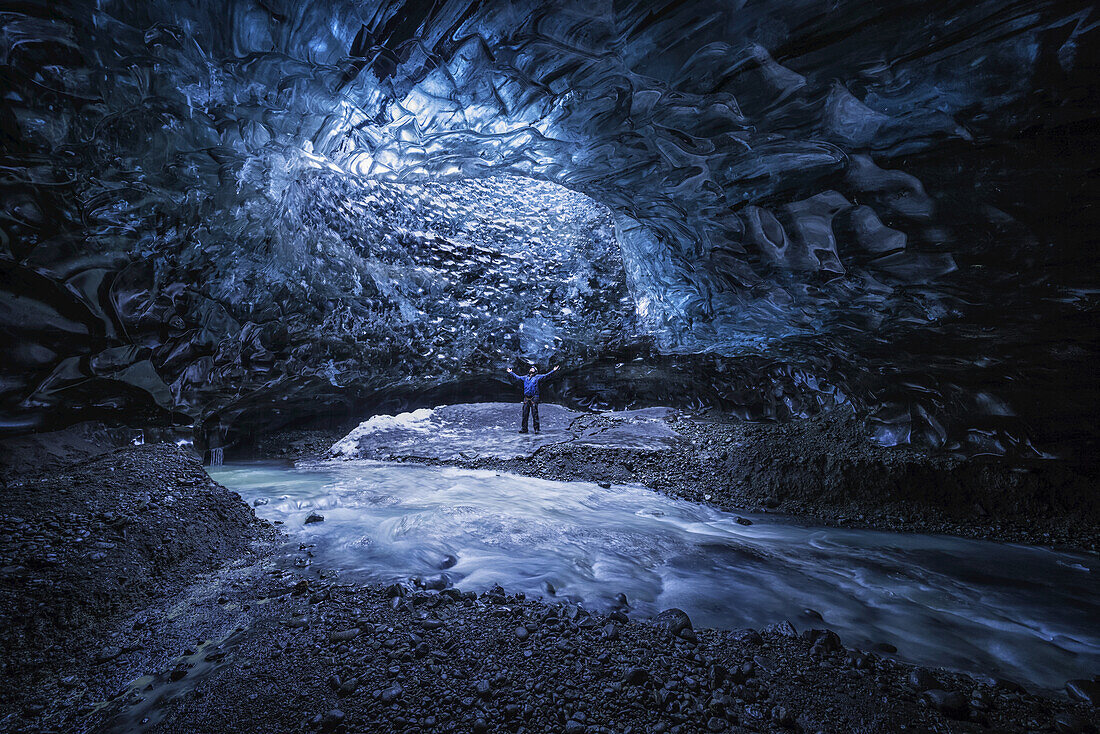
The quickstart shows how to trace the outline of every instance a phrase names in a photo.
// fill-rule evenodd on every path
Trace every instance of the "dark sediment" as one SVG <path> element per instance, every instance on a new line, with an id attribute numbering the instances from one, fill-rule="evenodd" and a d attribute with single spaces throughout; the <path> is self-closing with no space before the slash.
<path id="1" fill-rule="evenodd" d="M 43 705 L 34 691 L 66 686 L 64 671 L 89 658 L 106 661 L 130 653 L 138 646 L 132 639 L 110 634 L 109 622 L 163 598 L 177 596 L 197 575 L 243 555 L 262 526 L 239 496 L 212 481 L 194 456 L 177 446 L 162 444 L 109 449 L 105 454 L 102 434 L 98 446 L 89 434 L 46 456 L 33 449 L 9 452 L 4 474 L 4 507 L 0 519 L 0 644 L 3 650 L 2 706 L 8 711 Z"/>
<path id="2" fill-rule="evenodd" d="M 207 479 L 196 457 L 171 445 L 119 448 L 73 464 L 6 474 L 9 514 L 22 513 L 1 539 L 6 564 L 29 571 L 5 575 L 0 613 L 19 622 L 4 633 L 5 697 L 0 729 L 15 731 L 131 731 L 194 732 L 276 731 L 707 732 L 1088 731 L 1100 722 L 1097 710 L 1083 703 L 1019 690 L 1010 682 L 972 679 L 956 673 L 917 670 L 876 653 L 847 650 L 835 635 L 778 625 L 760 633 L 690 629 L 680 620 L 633 620 L 628 604 L 614 614 L 590 614 L 578 607 L 525 599 L 498 589 L 478 596 L 453 589 L 426 590 L 412 584 L 388 588 L 343 583 L 333 572 L 312 566 L 308 548 L 290 547 L 233 494 Z M 88 554 L 93 543 L 114 544 Z"/>

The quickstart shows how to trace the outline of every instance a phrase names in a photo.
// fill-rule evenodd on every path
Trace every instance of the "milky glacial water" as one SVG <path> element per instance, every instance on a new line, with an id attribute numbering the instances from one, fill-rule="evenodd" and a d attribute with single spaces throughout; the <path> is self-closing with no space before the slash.
<path id="1" fill-rule="evenodd" d="M 647 616 L 669 607 L 686 609 L 696 626 L 724 628 L 758 627 L 787 619 L 799 629 L 826 626 L 839 632 L 846 645 L 868 649 L 880 641 L 896 646 L 901 660 L 1008 678 L 1033 686 L 1059 689 L 1067 679 L 1100 673 L 1100 564 L 1094 556 L 946 537 L 805 526 L 785 517 L 747 515 L 753 525 L 738 525 L 734 515 L 661 495 L 643 487 L 557 482 L 492 472 L 369 461 L 333 461 L 291 466 L 266 463 L 232 464 L 208 468 L 214 478 L 255 505 L 259 516 L 283 522 L 293 541 L 290 553 L 304 557 L 297 544 L 312 545 L 314 567 L 338 570 L 343 579 L 384 582 L 445 574 L 461 589 L 478 591 L 499 584 L 508 590 L 607 610 L 620 592 L 628 597 L 631 614 Z M 304 524 L 311 511 L 324 515 L 324 522 Z M 805 609 L 819 611 L 824 622 L 812 620 Z"/>

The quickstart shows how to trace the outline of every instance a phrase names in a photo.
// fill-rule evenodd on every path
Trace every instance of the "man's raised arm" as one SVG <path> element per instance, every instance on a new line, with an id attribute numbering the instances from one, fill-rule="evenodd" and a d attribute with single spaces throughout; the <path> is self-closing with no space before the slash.
<path id="1" fill-rule="evenodd" d="M 507 373 L 514 378 L 522 382 L 522 377 L 514 373 L 511 367 L 507 368 Z"/>

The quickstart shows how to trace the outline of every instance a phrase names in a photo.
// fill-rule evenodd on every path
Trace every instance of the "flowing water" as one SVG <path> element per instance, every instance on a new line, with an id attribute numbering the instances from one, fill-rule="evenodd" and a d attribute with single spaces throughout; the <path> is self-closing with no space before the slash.
<path id="1" fill-rule="evenodd" d="M 258 515 L 284 523 L 295 544 L 312 544 L 313 564 L 339 571 L 345 579 L 383 582 L 444 574 L 463 590 L 483 590 L 497 583 L 509 591 L 580 602 L 591 608 L 610 608 L 620 592 L 627 596 L 632 614 L 649 615 L 674 605 L 687 611 L 696 625 L 725 628 L 758 627 L 789 618 L 798 629 L 826 626 L 837 631 L 848 646 L 894 645 L 901 660 L 1011 679 L 1045 688 L 1060 688 L 1067 679 L 1100 673 L 1100 563 L 1094 556 L 946 537 L 805 526 L 784 517 L 747 515 L 754 524 L 743 526 L 729 513 L 669 498 L 642 487 L 556 482 L 491 472 L 366 461 L 289 465 L 233 464 L 210 468 L 211 476 L 255 505 Z M 304 523 L 311 512 L 323 514 L 324 522 Z"/>

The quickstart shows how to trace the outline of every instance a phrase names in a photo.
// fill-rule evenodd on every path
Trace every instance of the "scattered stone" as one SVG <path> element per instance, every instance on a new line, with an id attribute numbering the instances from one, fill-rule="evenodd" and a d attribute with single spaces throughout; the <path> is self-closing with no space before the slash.
<path id="1" fill-rule="evenodd" d="M 304 522 L 305 525 L 316 523 L 323 522 L 325 518 L 320 514 L 315 512 L 311 512 L 307 517 Z"/>
<path id="2" fill-rule="evenodd" d="M 781 622 L 772 624 L 765 628 L 765 631 L 774 634 L 784 637 L 788 637 L 793 638 L 799 636 L 793 625 L 788 621 Z"/>
<path id="3" fill-rule="evenodd" d="M 759 645 L 763 643 L 763 639 L 757 631 L 752 629 L 741 629 L 732 633 L 733 639 L 738 642 L 755 645 Z"/>
<path id="4" fill-rule="evenodd" d="M 1100 706 L 1100 681 L 1083 679 L 1075 679 L 1067 682 L 1065 686 L 1066 690 L 1070 697 L 1076 700 L 1081 701 L 1095 707 Z"/>
<path id="5" fill-rule="evenodd" d="M 360 634 L 360 628 L 351 628 L 349 629 L 343 630 L 331 633 L 329 637 L 332 642 L 344 642 L 352 640 Z"/>
<path id="6" fill-rule="evenodd" d="M 1054 728 L 1057 734 L 1085 734 L 1095 731 L 1095 728 L 1085 719 L 1075 714 L 1066 712 L 1055 717 L 1054 722 Z"/>
<path id="7" fill-rule="evenodd" d="M 812 643 L 810 655 L 815 658 L 822 658 L 832 654 L 838 653 L 843 650 L 843 645 L 838 635 L 834 632 L 830 630 L 808 630 L 809 636 L 805 635 Z"/>
<path id="8" fill-rule="evenodd" d="M 663 630 L 668 634 L 672 636 L 681 636 L 685 630 L 692 630 L 692 624 L 688 615 L 683 610 L 676 608 L 670 608 L 661 612 L 654 618 L 653 622 L 656 627 Z"/>
<path id="9" fill-rule="evenodd" d="M 404 692 L 403 687 L 399 684 L 394 684 L 394 685 L 382 691 L 378 699 L 384 704 L 389 705 L 401 697 Z"/>
<path id="10" fill-rule="evenodd" d="M 101 664 L 113 660 L 122 654 L 121 648 L 114 646 L 107 646 L 100 649 L 96 654 L 95 658 L 96 662 Z"/>
<path id="11" fill-rule="evenodd" d="M 772 712 L 772 720 L 777 724 L 786 728 L 795 728 L 796 720 L 793 714 L 785 706 L 776 706 Z"/>
<path id="12" fill-rule="evenodd" d="M 345 719 L 345 715 L 340 709 L 332 709 L 325 714 L 321 723 L 322 729 L 326 731 L 332 731 L 344 723 Z"/>
<path id="13" fill-rule="evenodd" d="M 968 713 L 968 705 L 965 697 L 960 693 L 953 691 L 946 691 L 938 689 L 923 691 L 922 698 L 937 710 L 952 718 L 965 718 Z"/>
<path id="14" fill-rule="evenodd" d="M 926 669 L 922 668 L 916 668 L 910 672 L 907 681 L 910 687 L 919 692 L 923 692 L 941 688 L 940 682 Z"/>

